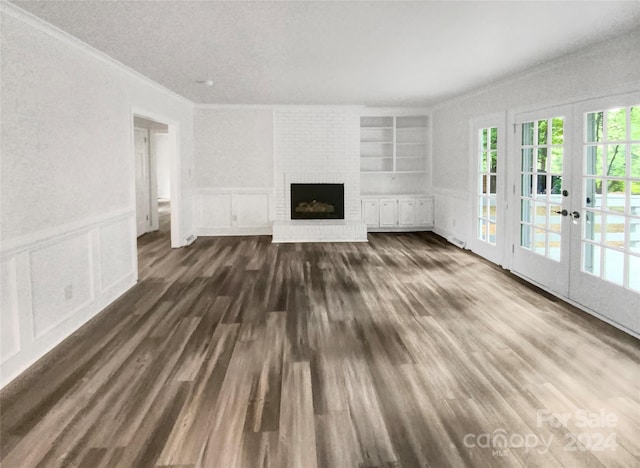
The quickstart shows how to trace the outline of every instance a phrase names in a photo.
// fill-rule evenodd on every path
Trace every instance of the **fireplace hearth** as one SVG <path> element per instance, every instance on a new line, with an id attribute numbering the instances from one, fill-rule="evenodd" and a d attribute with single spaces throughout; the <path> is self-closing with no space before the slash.
<path id="1" fill-rule="evenodd" d="M 291 204 L 291 219 L 344 219 L 344 184 L 322 183 L 305 184 L 299 183 L 292 183 L 290 186 Z"/>

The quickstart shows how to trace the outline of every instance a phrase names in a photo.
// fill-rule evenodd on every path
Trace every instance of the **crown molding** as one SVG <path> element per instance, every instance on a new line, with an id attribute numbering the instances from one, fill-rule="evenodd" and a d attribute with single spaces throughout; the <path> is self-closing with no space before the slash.
<path id="1" fill-rule="evenodd" d="M 272 110 L 274 111 L 278 110 L 282 111 L 289 110 L 328 110 L 332 109 L 351 110 L 361 110 L 366 106 L 358 105 L 329 105 L 312 104 L 308 105 L 303 104 L 299 105 L 275 104 L 195 104 L 195 109 L 228 110 Z"/>
<path id="2" fill-rule="evenodd" d="M 364 106 L 362 109 L 362 116 L 402 116 L 431 115 L 432 111 L 432 108 L 423 106 L 417 107 L 409 106 L 411 107 L 388 107 Z"/>
<path id="3" fill-rule="evenodd" d="M 171 90 L 104 53 L 59 28 L 5 0 L 0 0 L 0 13 L 8 15 L 68 45 L 105 64 L 117 69 L 135 79 L 173 98 L 191 106 L 196 104 L 187 98 Z"/>

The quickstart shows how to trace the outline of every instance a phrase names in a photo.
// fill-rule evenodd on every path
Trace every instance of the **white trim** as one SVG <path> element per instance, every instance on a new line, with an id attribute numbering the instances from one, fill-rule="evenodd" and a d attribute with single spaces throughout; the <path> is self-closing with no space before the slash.
<path id="1" fill-rule="evenodd" d="M 640 334 L 604 316 L 593 310 L 588 308 L 583 305 L 572 300 L 565 296 L 563 296 L 528 277 L 511 270 L 510 273 L 543 290 L 551 295 L 558 298 L 564 302 L 569 304 L 584 312 L 585 312 L 606 323 L 640 340 Z"/>
<path id="2" fill-rule="evenodd" d="M 423 232 L 429 232 L 433 230 L 433 225 L 415 225 L 417 226 L 403 227 L 367 227 L 367 232 L 374 233 L 386 233 L 384 232 L 393 233 L 400 233 Z"/>
<path id="3" fill-rule="evenodd" d="M 93 47 L 57 27 L 9 2 L 0 1 L 0 11 L 9 15 L 16 19 L 24 22 L 30 26 L 53 37 L 98 60 L 103 63 L 113 67 L 157 90 L 182 102 L 193 106 L 195 103 L 187 98 L 163 86 L 142 74 Z"/>
<path id="4" fill-rule="evenodd" d="M 151 232 L 159 230 L 159 219 L 158 196 L 157 194 L 158 186 L 157 145 L 157 135 L 168 135 L 168 131 L 164 131 L 156 129 L 149 129 L 149 157 L 150 179 L 150 196 L 151 200 L 150 219 L 150 230 Z"/>
<path id="5" fill-rule="evenodd" d="M 267 187 L 263 188 L 257 187 L 231 188 L 227 188 L 201 187 L 203 188 L 195 187 L 194 190 L 195 194 L 212 194 L 210 195 L 220 194 L 274 194 L 274 187 Z"/>
<path id="6" fill-rule="evenodd" d="M 188 199 L 188 194 L 182 193 L 181 158 L 180 132 L 181 128 L 179 122 L 167 116 L 133 105 L 130 109 L 131 127 L 131 139 L 130 143 L 131 147 L 130 152 L 132 160 L 135 164 L 135 147 L 133 133 L 135 126 L 134 120 L 136 116 L 144 118 L 167 125 L 171 148 L 169 155 L 171 206 L 170 218 L 171 230 L 171 248 L 178 248 L 186 245 L 185 239 L 190 234 L 184 235 L 183 230 L 182 221 L 184 217 L 182 212 L 184 199 Z M 135 171 L 132 171 L 132 175 L 130 183 L 130 190 L 132 190 L 134 205 L 135 207 Z"/>
<path id="7" fill-rule="evenodd" d="M 428 117 L 428 126 L 430 126 L 433 111 L 433 107 L 375 107 L 361 106 L 360 111 L 361 109 L 360 117 L 387 117 L 391 116 L 398 117 L 406 117 L 413 116 Z"/>
<path id="8" fill-rule="evenodd" d="M 135 249 L 135 211 L 130 210 L 115 212 L 60 226 L 17 239 L 3 253 L 2 262 L 7 264 L 12 278 L 9 286 L 13 289 L 16 310 L 15 316 L 19 349 L 3 357 L 0 366 L 0 386 L 3 386 L 16 377 L 94 316 L 136 284 L 136 274 L 135 263 L 137 256 Z M 55 317 L 55 323 L 49 324 L 44 329 L 36 330 L 34 315 L 34 296 L 38 285 L 33 282 L 30 259 L 33 253 L 50 248 L 75 238 L 87 243 L 87 253 L 88 259 L 86 274 L 89 280 L 87 287 L 88 297 L 81 303 L 75 304 L 72 309 L 64 310 Z M 134 244 L 131 253 L 131 262 L 110 285 L 102 285 L 104 262 L 109 260 L 101 257 L 101 229 L 118 224 L 126 223 L 126 237 L 120 237 L 120 241 L 127 242 L 129 238 Z"/>
<path id="9" fill-rule="evenodd" d="M 359 110 L 363 108 L 363 105 L 318 104 L 302 104 L 298 105 L 294 104 L 220 104 L 213 103 L 209 104 L 205 103 L 198 103 L 194 104 L 195 109 L 230 110 L 236 109 L 239 110 L 250 110 L 248 109 L 282 111 L 293 110 L 327 110 L 331 109 L 344 110 Z"/>
<path id="10" fill-rule="evenodd" d="M 196 232 L 198 237 L 217 236 L 251 236 L 272 235 L 272 226 L 266 226 L 264 227 L 241 227 L 219 228 L 212 228 L 204 227 L 198 228 Z"/>
<path id="11" fill-rule="evenodd" d="M 0 257 L 4 259 L 28 250 L 32 250 L 65 240 L 65 239 L 74 237 L 81 232 L 97 226 L 107 224 L 118 219 L 124 219 L 131 216 L 135 217 L 135 209 L 123 209 L 104 214 L 99 215 L 82 220 L 46 229 L 24 236 L 15 239 L 3 240 Z"/>

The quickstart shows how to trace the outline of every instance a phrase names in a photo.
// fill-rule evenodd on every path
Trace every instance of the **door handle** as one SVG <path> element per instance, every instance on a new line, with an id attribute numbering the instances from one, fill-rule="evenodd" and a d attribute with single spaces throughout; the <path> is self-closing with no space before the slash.
<path id="1" fill-rule="evenodd" d="M 571 213 L 571 217 L 575 220 L 580 218 L 580 213 L 577 211 L 575 211 Z"/>
<path id="2" fill-rule="evenodd" d="M 569 214 L 568 210 L 564 209 L 561 211 L 554 210 L 553 213 L 560 214 L 563 216 L 568 216 Z"/>

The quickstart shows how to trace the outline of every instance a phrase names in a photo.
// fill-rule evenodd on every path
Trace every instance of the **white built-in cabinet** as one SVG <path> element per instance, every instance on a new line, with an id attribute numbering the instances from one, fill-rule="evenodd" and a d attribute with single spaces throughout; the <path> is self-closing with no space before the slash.
<path id="1" fill-rule="evenodd" d="M 362 200 L 362 206 L 363 220 L 369 231 L 411 231 L 428 230 L 433 227 L 434 213 L 433 197 L 418 195 L 403 195 L 394 197 L 387 195 L 383 196 L 365 196 Z"/>
<path id="2" fill-rule="evenodd" d="M 363 199 L 362 203 L 362 207 L 363 221 L 367 226 L 379 226 L 379 218 L 380 220 L 379 211 L 379 203 L 377 199 Z"/>
<path id="3" fill-rule="evenodd" d="M 433 198 L 428 196 L 428 156 L 430 128 L 428 115 L 406 115 L 406 111 L 395 115 L 384 114 L 385 111 L 378 109 L 379 115 L 374 114 L 360 117 L 360 155 L 362 202 L 362 217 L 369 231 L 415 231 L 432 229 L 434 212 Z"/>
<path id="4" fill-rule="evenodd" d="M 380 212 L 380 220 L 379 227 L 396 227 L 398 224 L 398 204 L 397 200 L 384 198 L 386 199 L 379 199 L 378 203 Z"/>

